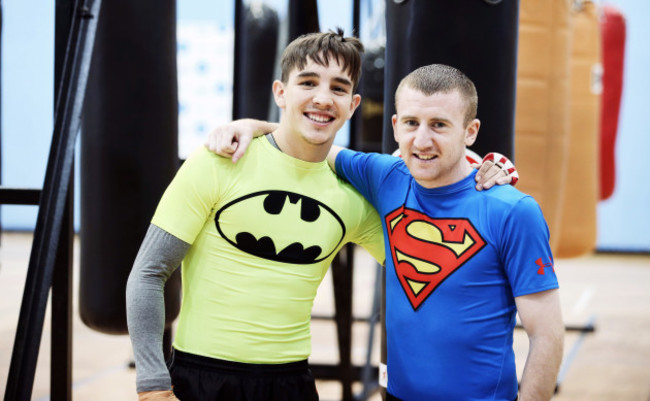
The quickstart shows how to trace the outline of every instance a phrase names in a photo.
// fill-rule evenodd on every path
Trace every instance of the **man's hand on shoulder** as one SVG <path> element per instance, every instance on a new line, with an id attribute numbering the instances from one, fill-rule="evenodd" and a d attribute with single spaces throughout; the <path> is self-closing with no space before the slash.
<path id="1" fill-rule="evenodd" d="M 174 394 L 172 390 L 167 390 L 163 391 L 154 391 L 142 392 L 138 393 L 138 401 L 180 401 Z"/>
<path id="2" fill-rule="evenodd" d="M 253 138 L 272 131 L 277 128 L 277 124 L 251 119 L 240 119 L 221 126 L 214 129 L 208 136 L 206 140 L 205 145 L 209 150 L 223 157 L 231 158 L 234 163 L 244 155 L 245 151 Z"/>
<path id="3" fill-rule="evenodd" d="M 481 163 L 477 162 L 470 165 L 474 168 L 479 169 L 475 178 L 477 183 L 476 188 L 477 190 L 488 189 L 495 185 L 503 185 L 510 184 L 514 186 L 520 178 L 514 165 L 507 157 L 495 152 L 491 152 L 484 157 Z"/>

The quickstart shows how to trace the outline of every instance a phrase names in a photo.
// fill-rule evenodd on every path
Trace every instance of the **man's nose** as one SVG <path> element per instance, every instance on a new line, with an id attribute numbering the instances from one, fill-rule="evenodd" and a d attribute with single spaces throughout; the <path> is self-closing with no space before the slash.
<path id="1" fill-rule="evenodd" d="M 314 96 L 313 99 L 313 103 L 316 105 L 323 107 L 328 107 L 332 105 L 333 104 L 333 100 L 331 96 L 328 91 L 323 90 L 319 90 Z"/>
<path id="2" fill-rule="evenodd" d="M 414 146 L 420 148 L 424 148 L 428 147 L 432 145 L 432 136 L 427 126 L 421 125 L 418 129 L 415 134 L 414 142 Z"/>

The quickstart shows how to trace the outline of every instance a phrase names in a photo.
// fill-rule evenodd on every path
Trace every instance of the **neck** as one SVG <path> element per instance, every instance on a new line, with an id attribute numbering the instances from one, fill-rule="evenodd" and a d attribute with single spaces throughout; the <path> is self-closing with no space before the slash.
<path id="1" fill-rule="evenodd" d="M 422 182 L 416 178 L 415 180 L 419 185 L 425 188 L 430 189 L 438 188 L 447 186 L 455 184 L 463 180 L 472 173 L 473 169 L 470 165 L 468 161 L 463 157 L 458 166 L 452 170 L 449 171 L 445 174 L 439 177 L 434 181 L 430 181 Z"/>
<path id="2" fill-rule="evenodd" d="M 274 138 L 277 146 L 282 152 L 294 158 L 308 162 L 318 163 L 326 160 L 327 155 L 332 145 L 334 138 L 324 143 L 309 143 L 304 137 L 290 137 L 285 130 L 281 127 L 272 132 Z"/>

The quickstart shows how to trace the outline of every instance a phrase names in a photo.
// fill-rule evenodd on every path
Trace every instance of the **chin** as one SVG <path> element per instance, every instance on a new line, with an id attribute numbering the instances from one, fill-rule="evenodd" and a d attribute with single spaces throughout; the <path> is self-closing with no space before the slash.
<path id="1" fill-rule="evenodd" d="M 315 132 L 304 134 L 303 136 L 307 142 L 317 145 L 324 144 L 328 142 L 333 139 L 336 135 L 336 130 L 334 133 L 328 132 Z"/>

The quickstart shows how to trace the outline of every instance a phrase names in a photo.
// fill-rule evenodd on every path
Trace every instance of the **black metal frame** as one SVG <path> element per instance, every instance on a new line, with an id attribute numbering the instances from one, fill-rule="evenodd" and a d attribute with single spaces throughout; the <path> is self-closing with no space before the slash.
<path id="1" fill-rule="evenodd" d="M 4 398 L 7 401 L 28 401 L 31 396 L 49 292 L 52 287 L 52 323 L 51 399 L 62 400 L 71 400 L 72 396 L 72 252 L 73 180 L 74 148 L 80 125 L 83 101 L 90 64 L 101 0 L 58 0 L 56 4 L 57 14 L 56 23 L 55 76 L 56 94 L 53 137 L 42 191 L 31 189 L 24 190 L 4 188 L 0 190 L 0 199 L 15 204 L 33 204 L 38 197 L 39 209 L 21 307 Z"/>

